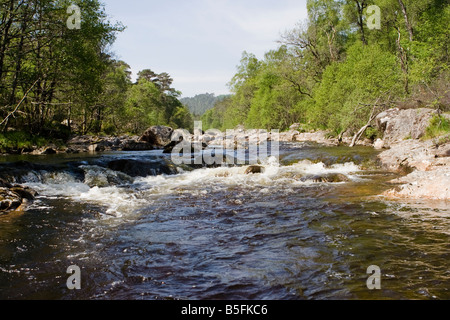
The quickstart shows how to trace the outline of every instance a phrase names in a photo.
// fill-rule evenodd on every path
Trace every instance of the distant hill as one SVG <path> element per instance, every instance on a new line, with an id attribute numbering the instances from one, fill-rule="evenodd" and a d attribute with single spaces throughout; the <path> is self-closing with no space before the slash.
<path id="1" fill-rule="evenodd" d="M 216 97 L 215 94 L 206 93 L 204 94 L 200 94 L 193 97 L 184 98 L 180 99 L 181 103 L 188 107 L 191 113 L 195 116 L 202 116 L 206 112 L 214 107 L 217 102 L 223 100 L 230 95 L 221 95 Z"/>

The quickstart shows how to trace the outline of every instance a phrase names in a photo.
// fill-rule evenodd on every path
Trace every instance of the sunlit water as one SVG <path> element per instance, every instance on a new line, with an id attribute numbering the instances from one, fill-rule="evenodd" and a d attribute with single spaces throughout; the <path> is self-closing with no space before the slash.
<path id="1" fill-rule="evenodd" d="M 376 153 L 370 148 L 327 147 L 304 144 L 282 144 L 280 163 L 272 158 L 265 160 L 265 173 L 245 176 L 246 166 L 195 169 L 175 168 L 175 174 L 157 174 L 133 178 L 105 167 L 106 162 L 116 159 L 125 159 L 165 161 L 170 158 L 158 151 L 93 155 L 4 158 L 5 162 L 25 160 L 40 164 L 44 167 L 22 170 L 16 180 L 37 190 L 40 196 L 27 211 L 0 216 L 0 299 L 268 299 L 279 300 L 302 299 L 450 299 L 450 213 L 448 202 L 412 201 L 389 201 L 380 196 L 395 176 L 378 168 L 375 163 Z M 66 288 L 67 268 L 72 265 L 80 266 L 82 276 L 82 290 L 71 291 Z M 378 265 L 382 269 L 381 290 L 370 291 L 367 287 L 367 267 Z M 304 178 L 312 175 L 321 176 L 331 173 L 341 173 L 347 181 L 330 183 Z M 11 165 L 3 164 L 0 170 L 7 170 Z"/>

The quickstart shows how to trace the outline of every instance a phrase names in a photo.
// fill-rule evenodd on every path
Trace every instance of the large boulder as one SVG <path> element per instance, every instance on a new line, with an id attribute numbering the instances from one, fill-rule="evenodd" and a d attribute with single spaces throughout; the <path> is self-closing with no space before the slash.
<path id="1" fill-rule="evenodd" d="M 23 187 L 18 185 L 12 185 L 5 181 L 0 179 L 0 214 L 2 214 L 10 211 L 19 210 L 25 205 L 30 202 L 34 200 L 37 193 L 33 190 L 27 187 Z"/>
<path id="2" fill-rule="evenodd" d="M 433 162 L 438 156 L 437 151 L 442 149 L 437 149 L 435 145 L 432 141 L 409 140 L 405 140 L 391 145 L 390 149 L 384 151 L 378 155 L 378 158 L 385 169 L 392 171 L 399 172 L 408 173 L 415 169 L 420 169 L 423 163 L 431 161 Z"/>
<path id="3" fill-rule="evenodd" d="M 171 141 L 172 135 L 174 131 L 172 128 L 165 126 L 153 126 L 145 131 L 144 134 L 140 137 L 139 141 L 144 142 L 146 142 L 157 147 L 164 147 L 168 145 Z"/>
<path id="4" fill-rule="evenodd" d="M 0 188 L 0 213 L 2 213 L 15 210 L 19 207 L 20 207 L 22 203 L 22 199 L 19 195 L 14 192 L 13 192 L 6 188 Z"/>
<path id="5" fill-rule="evenodd" d="M 377 139 L 374 144 L 374 148 L 378 150 L 380 150 L 384 148 L 385 146 L 385 142 L 381 139 Z"/>
<path id="6" fill-rule="evenodd" d="M 128 139 L 123 141 L 120 145 L 120 146 L 119 150 L 126 151 L 144 151 L 153 150 L 154 148 L 152 144 L 147 142 L 142 141 L 138 141 L 134 139 Z"/>
<path id="7" fill-rule="evenodd" d="M 391 145 L 407 139 L 418 139 L 425 135 L 427 127 L 429 127 L 431 118 L 436 114 L 435 110 L 426 108 L 401 110 L 397 108 L 394 108 L 381 113 L 376 118 L 376 124 L 379 130 L 384 133 L 383 141 L 385 142 L 386 146 L 391 146 Z"/>

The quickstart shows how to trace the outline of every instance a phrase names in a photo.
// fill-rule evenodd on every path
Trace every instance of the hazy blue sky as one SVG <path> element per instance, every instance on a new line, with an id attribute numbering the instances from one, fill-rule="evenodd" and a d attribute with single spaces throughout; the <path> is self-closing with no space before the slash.
<path id="1" fill-rule="evenodd" d="M 104 0 L 106 11 L 112 21 L 120 21 L 128 28 L 119 34 L 113 49 L 119 59 L 126 61 L 131 67 L 134 74 L 143 69 L 149 68 L 158 73 L 168 72 L 174 80 L 173 86 L 182 92 L 184 97 L 207 92 L 219 95 L 228 93 L 227 84 L 235 73 L 243 51 L 253 53 L 261 59 L 266 51 L 277 48 L 277 42 L 281 33 L 294 27 L 296 23 L 306 19 L 306 0 L 157 0 Z"/>

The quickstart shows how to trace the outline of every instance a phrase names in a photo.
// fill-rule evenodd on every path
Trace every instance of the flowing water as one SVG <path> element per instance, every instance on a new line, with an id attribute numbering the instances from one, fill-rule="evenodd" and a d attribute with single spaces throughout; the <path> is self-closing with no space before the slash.
<path id="1" fill-rule="evenodd" d="M 280 300 L 303 299 L 450 299 L 450 209 L 446 201 L 389 201 L 380 196 L 395 176 L 378 168 L 375 161 L 376 152 L 370 148 L 326 147 L 309 143 L 282 144 L 279 162 L 274 157 L 264 160 L 265 173 L 245 175 L 246 166 L 203 168 L 177 167 L 170 163 L 170 158 L 159 151 L 25 157 L 12 156 L 1 158 L 0 175 L 33 188 L 39 192 L 37 199 L 25 212 L 15 212 L 0 217 L 0 299 L 265 299 Z M 67 290 L 67 268 L 74 264 L 81 268 L 81 290 Z M 377 265 L 381 270 L 381 290 L 368 290 L 366 283 L 368 278 L 367 267 Z M 110 163 L 133 160 L 134 168 L 119 171 Z M 337 176 L 338 180 L 319 178 Z"/>

